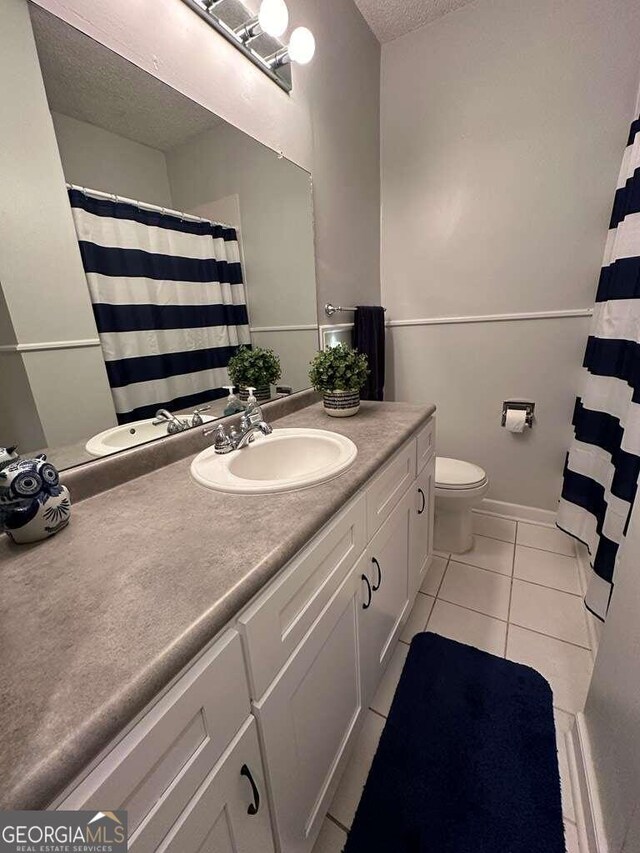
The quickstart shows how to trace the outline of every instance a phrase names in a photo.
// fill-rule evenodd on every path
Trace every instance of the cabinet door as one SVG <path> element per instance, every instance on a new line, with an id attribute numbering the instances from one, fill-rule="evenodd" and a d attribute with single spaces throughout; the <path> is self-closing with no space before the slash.
<path id="1" fill-rule="evenodd" d="M 357 564 L 363 587 L 363 603 L 361 611 L 361 652 L 364 682 L 364 694 L 367 704 L 371 698 L 394 650 L 401 624 L 408 612 L 410 595 L 409 584 L 409 548 L 410 526 L 414 510 L 414 488 L 410 487 L 369 545 L 362 561 Z"/>
<path id="2" fill-rule="evenodd" d="M 152 853 L 222 756 L 251 712 L 240 638 L 235 630 L 228 630 L 195 662 L 71 793 L 60 805 L 61 810 L 100 809 L 108 802 L 113 809 L 123 809 L 128 812 L 129 850 L 133 853 Z"/>
<path id="3" fill-rule="evenodd" d="M 327 605 L 307 635 L 262 699 L 254 704 L 254 712 L 258 720 L 271 792 L 275 827 L 281 853 L 307 853 L 313 846 L 348 756 L 348 750 L 357 731 L 362 709 L 358 637 L 358 612 L 361 607 L 360 577 L 352 570 Z"/>
<path id="4" fill-rule="evenodd" d="M 273 853 L 274 847 L 255 720 L 250 717 L 172 828 L 168 835 L 157 849 L 158 853 L 201 853 L 208 850 L 217 853 Z"/>
<path id="5" fill-rule="evenodd" d="M 412 488 L 414 498 L 412 509 L 410 536 L 411 546 L 410 569 L 410 591 L 413 598 L 422 585 L 431 561 L 433 550 L 433 537 L 435 494 L 435 455 L 430 460 L 420 473 Z"/>

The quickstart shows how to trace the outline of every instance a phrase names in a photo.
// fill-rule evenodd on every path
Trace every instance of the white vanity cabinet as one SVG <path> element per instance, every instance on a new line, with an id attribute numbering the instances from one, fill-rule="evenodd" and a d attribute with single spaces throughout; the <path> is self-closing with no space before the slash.
<path id="1" fill-rule="evenodd" d="M 131 853 L 310 853 L 360 727 L 363 714 L 375 692 L 432 557 L 434 494 L 434 422 L 432 418 L 413 435 L 337 515 L 277 574 L 234 621 L 58 804 L 61 809 L 128 810 Z"/>

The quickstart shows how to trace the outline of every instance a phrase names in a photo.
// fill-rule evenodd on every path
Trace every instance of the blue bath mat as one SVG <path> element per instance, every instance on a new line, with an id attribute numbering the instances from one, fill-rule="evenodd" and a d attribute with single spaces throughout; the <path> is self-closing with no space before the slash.
<path id="1" fill-rule="evenodd" d="M 564 834 L 551 688 L 536 671 L 431 633 L 422 633 L 414 638 L 345 848 L 345 853 L 565 853 Z"/>

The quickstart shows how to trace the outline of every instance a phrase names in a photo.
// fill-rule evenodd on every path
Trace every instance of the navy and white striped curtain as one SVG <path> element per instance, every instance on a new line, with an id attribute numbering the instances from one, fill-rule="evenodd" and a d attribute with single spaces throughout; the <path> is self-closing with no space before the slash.
<path id="1" fill-rule="evenodd" d="M 119 424 L 152 417 L 160 407 L 176 410 L 196 406 L 224 395 L 222 386 L 230 383 L 226 367 L 240 344 L 250 344 L 249 325 L 236 230 L 205 221 L 189 221 L 161 212 L 150 211 L 119 201 L 99 198 L 72 188 L 69 196 L 98 331 Z"/>
<path id="2" fill-rule="evenodd" d="M 588 546 L 593 572 L 585 600 L 587 607 L 601 619 L 605 617 L 614 583 L 619 550 L 625 536 L 640 476 L 640 122 L 639 118 L 632 125 L 619 178 L 597 293 L 593 320 L 584 360 L 586 372 L 582 396 L 577 399 L 573 420 L 575 436 L 567 456 L 562 494 L 558 512 L 558 525 Z"/>

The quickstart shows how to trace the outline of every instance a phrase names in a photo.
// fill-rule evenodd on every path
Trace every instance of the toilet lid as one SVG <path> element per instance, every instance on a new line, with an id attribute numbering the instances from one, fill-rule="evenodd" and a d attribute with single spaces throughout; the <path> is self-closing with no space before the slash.
<path id="1" fill-rule="evenodd" d="M 469 488 L 482 484 L 486 479 L 486 473 L 482 468 L 472 463 L 456 459 L 444 457 L 436 457 L 435 474 L 436 487 L 450 489 L 460 489 Z"/>

